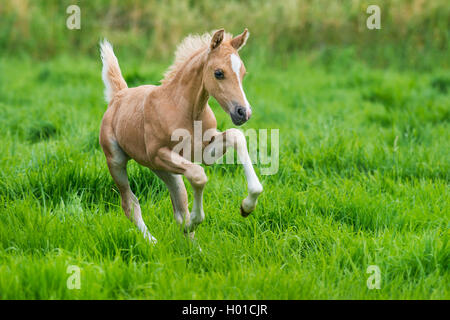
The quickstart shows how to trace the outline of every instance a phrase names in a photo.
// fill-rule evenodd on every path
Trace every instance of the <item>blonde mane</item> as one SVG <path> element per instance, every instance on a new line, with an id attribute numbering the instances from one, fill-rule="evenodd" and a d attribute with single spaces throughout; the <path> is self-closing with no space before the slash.
<path id="1" fill-rule="evenodd" d="M 197 34 L 193 35 L 189 35 L 183 39 L 181 43 L 177 47 L 175 54 L 175 58 L 173 63 L 167 70 L 164 74 L 164 78 L 161 80 L 161 84 L 167 82 L 173 79 L 178 71 L 191 56 L 195 53 L 201 49 L 206 49 L 209 45 L 211 41 L 212 36 L 216 30 L 200 35 Z M 229 33 L 225 33 L 223 41 L 227 41 L 232 39 L 232 35 Z"/>

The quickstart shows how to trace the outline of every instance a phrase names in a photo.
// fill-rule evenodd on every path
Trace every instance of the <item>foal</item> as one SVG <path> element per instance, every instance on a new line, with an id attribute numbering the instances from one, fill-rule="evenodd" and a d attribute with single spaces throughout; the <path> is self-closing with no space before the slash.
<path id="1" fill-rule="evenodd" d="M 178 141 L 172 141 L 171 136 L 175 129 L 185 129 L 193 137 L 194 121 L 201 121 L 203 131 L 214 130 L 211 138 L 208 142 L 200 141 L 203 150 L 215 159 L 221 158 L 229 147 L 236 149 L 239 159 L 243 166 L 248 186 L 248 195 L 241 203 L 240 213 L 245 217 L 255 209 L 258 197 L 263 189 L 255 173 L 248 153 L 244 135 L 238 129 L 230 129 L 223 132 L 217 131 L 215 117 L 208 103 L 210 95 L 216 99 L 235 125 L 241 125 L 251 117 L 251 109 L 242 87 L 245 68 L 237 52 L 245 45 L 249 34 L 246 28 L 242 34 L 233 38 L 222 29 L 214 33 L 201 36 L 189 36 L 178 46 L 174 64 L 169 68 L 160 86 L 146 85 L 128 89 L 111 46 L 106 40 L 101 43 L 101 56 L 103 64 L 102 76 L 105 86 L 105 96 L 108 106 L 102 121 L 99 140 L 105 155 L 110 173 L 120 192 L 123 210 L 128 218 L 133 221 L 148 240 L 154 244 L 157 240 L 150 234 L 142 218 L 139 201 L 130 189 L 126 168 L 128 160 L 132 158 L 138 163 L 151 169 L 168 187 L 172 202 L 175 220 L 193 237 L 195 227 L 204 220 L 202 201 L 203 190 L 207 180 L 204 170 L 200 165 L 193 163 L 192 157 L 173 150 Z M 185 176 L 192 186 L 195 200 L 189 213 L 187 194 L 181 175 Z M 196 142 L 191 138 L 192 147 Z"/>

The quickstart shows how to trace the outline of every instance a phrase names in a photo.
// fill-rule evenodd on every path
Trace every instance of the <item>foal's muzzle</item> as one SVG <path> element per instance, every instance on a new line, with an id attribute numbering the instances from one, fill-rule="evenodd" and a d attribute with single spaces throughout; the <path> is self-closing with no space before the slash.
<path id="1" fill-rule="evenodd" d="M 250 119 L 251 115 L 251 109 L 249 108 L 244 107 L 240 105 L 235 105 L 234 109 L 230 114 L 232 121 L 235 125 L 241 125 Z"/>

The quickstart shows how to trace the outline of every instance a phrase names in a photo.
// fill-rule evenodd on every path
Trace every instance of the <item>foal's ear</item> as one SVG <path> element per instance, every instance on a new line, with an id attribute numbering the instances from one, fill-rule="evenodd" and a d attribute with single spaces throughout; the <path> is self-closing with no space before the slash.
<path id="1" fill-rule="evenodd" d="M 246 27 L 242 34 L 239 35 L 233 38 L 230 42 L 233 47 L 237 50 L 239 50 L 245 45 L 247 40 L 249 36 L 249 33 L 247 28 Z"/>
<path id="2" fill-rule="evenodd" d="M 221 30 L 216 31 L 212 37 L 210 46 L 211 50 L 212 50 L 218 47 L 222 42 L 224 38 L 224 29 L 219 29 Z"/>

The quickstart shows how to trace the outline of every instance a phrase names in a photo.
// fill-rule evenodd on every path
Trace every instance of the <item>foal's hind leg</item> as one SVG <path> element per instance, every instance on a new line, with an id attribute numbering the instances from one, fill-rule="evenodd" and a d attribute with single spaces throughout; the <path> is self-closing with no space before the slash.
<path id="1" fill-rule="evenodd" d="M 126 167 L 128 161 L 128 157 L 119 147 L 116 142 L 115 142 L 103 147 L 107 160 L 108 167 L 112 177 L 119 189 L 122 203 L 122 207 L 126 215 L 139 229 L 143 233 L 144 237 L 152 243 L 156 243 L 156 239 L 150 234 L 142 218 L 141 209 L 137 198 L 131 190 L 128 179 Z"/>

